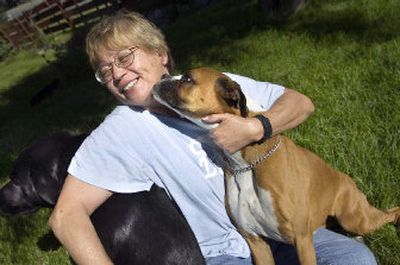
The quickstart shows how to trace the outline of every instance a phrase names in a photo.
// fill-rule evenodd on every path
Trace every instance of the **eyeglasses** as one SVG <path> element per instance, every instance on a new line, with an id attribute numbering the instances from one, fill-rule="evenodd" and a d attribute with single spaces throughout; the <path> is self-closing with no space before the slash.
<path id="1" fill-rule="evenodd" d="M 107 65 L 102 66 L 97 69 L 95 73 L 95 77 L 96 79 L 99 83 L 104 84 L 112 80 L 113 76 L 112 68 L 115 66 L 119 68 L 123 68 L 125 69 L 131 65 L 133 63 L 134 59 L 134 52 L 139 48 L 137 47 L 130 47 L 132 48 L 125 49 L 118 52 L 114 58 L 113 62 Z"/>

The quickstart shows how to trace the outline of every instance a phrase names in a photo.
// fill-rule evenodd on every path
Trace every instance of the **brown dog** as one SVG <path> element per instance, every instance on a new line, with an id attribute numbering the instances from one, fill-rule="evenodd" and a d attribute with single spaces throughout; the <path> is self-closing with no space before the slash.
<path id="1" fill-rule="evenodd" d="M 346 231 L 361 235 L 368 233 L 389 222 L 400 225 L 400 208 L 398 207 L 385 211 L 380 211 L 369 204 L 364 195 L 349 176 L 334 170 L 315 154 L 294 144 L 291 140 L 284 136 L 278 134 L 262 144 L 255 144 L 247 146 L 234 155 L 235 162 L 230 174 L 226 174 L 227 202 L 229 212 L 238 228 L 248 241 L 256 264 L 274 264 L 272 253 L 262 237 L 267 237 L 295 245 L 302 265 L 316 265 L 316 259 L 312 236 L 314 231 L 325 224 L 328 216 L 334 216 Z M 238 84 L 221 73 L 211 69 L 201 68 L 187 72 L 179 79 L 164 79 L 153 89 L 155 98 L 182 114 L 194 119 L 215 113 L 230 113 L 247 117 L 251 117 L 257 114 L 248 111 L 245 98 Z"/>

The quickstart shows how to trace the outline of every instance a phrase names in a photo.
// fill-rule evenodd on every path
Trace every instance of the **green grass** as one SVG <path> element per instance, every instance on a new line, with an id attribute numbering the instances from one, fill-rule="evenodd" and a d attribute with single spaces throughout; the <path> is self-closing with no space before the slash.
<path id="1" fill-rule="evenodd" d="M 304 124 L 286 134 L 300 144 L 314 151 L 335 168 L 350 174 L 371 202 L 378 207 L 387 208 L 400 205 L 400 34 L 399 1 L 384 0 L 324 1 L 309 1 L 306 7 L 286 23 L 271 21 L 257 10 L 254 1 L 222 1 L 188 16 L 182 17 L 165 31 L 180 71 L 197 66 L 207 66 L 285 85 L 303 92 L 312 99 L 317 111 Z M 38 137 L 60 130 L 80 132 L 89 131 L 97 126 L 115 103 L 101 87 L 94 82 L 82 52 L 82 41 L 85 30 L 74 33 L 68 43 L 68 49 L 51 65 L 46 64 L 43 59 L 32 53 L 24 52 L 9 60 L 0 64 L 0 183 L 6 182 L 14 160 L 23 147 Z M 0 264 L 69 264 L 68 255 L 48 235 L 47 221 L 49 210 L 41 210 L 37 214 L 8 218 L 0 217 Z M 366 242 L 383 265 L 400 265 L 400 245 L 399 232 L 390 225 L 366 237 Z M 34 108 L 29 107 L 29 100 L 39 88 L 53 79 L 57 75 L 62 81 L 62 86 L 53 96 Z"/>
<path id="2" fill-rule="evenodd" d="M 11 57 L 7 60 L 0 63 L 0 69 L 2 69 L 0 76 L 1 80 L 0 87 L 0 92 L 7 90 L 20 80 L 27 76 L 39 71 L 44 66 L 45 62 L 44 60 L 32 51 L 22 51 L 16 55 Z"/>

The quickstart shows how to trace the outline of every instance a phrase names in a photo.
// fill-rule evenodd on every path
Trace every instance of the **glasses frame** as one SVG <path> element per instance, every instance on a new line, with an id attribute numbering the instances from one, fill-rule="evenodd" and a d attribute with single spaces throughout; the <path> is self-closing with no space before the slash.
<path id="1" fill-rule="evenodd" d="M 118 51 L 118 52 L 114 57 L 113 62 L 112 62 L 107 65 L 101 67 L 103 70 L 106 66 L 107 68 L 107 70 L 112 70 L 112 69 L 115 65 L 117 68 L 121 68 L 125 69 L 130 66 L 133 62 L 135 58 L 134 53 L 140 47 L 134 46 Z M 128 65 L 122 66 L 118 59 L 120 57 L 118 56 L 122 51 L 126 51 L 124 50 L 129 50 L 129 53 L 124 57 L 131 56 L 132 56 L 132 60 L 131 61 Z M 97 80 L 100 84 L 104 84 L 108 82 L 110 81 L 108 81 L 103 79 L 100 69 L 100 67 L 98 67 L 94 74 L 95 76 L 96 82 Z"/>

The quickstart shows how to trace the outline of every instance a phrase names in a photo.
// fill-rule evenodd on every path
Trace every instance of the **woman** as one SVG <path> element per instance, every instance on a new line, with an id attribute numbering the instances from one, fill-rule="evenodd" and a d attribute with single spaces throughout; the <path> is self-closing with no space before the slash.
<path id="1" fill-rule="evenodd" d="M 90 62 L 95 70 L 95 76 L 114 96 L 121 103 L 84 142 L 71 162 L 63 189 L 49 222 L 55 234 L 78 264 L 112 264 L 98 238 L 88 216 L 114 192 L 136 192 L 149 189 L 155 183 L 164 188 L 177 203 L 193 230 L 208 264 L 251 264 L 250 251 L 245 241 L 231 223 L 225 211 L 223 173 L 206 155 L 205 151 L 197 140 L 209 133 L 189 122 L 181 119 L 158 104 L 151 96 L 152 87 L 165 74 L 171 71 L 172 65 L 168 47 L 161 32 L 140 14 L 120 12 L 115 15 L 104 19 L 93 27 L 86 38 L 86 47 Z M 307 97 L 293 90 L 231 74 L 226 74 L 240 84 L 245 94 L 253 98 L 265 109 L 265 121 L 270 123 L 274 135 L 301 124 L 313 111 L 313 104 Z M 233 152 L 264 137 L 264 127 L 258 119 L 247 119 L 227 114 L 206 116 L 205 121 L 211 123 L 219 122 L 220 126 L 210 132 L 210 136 L 220 148 Z M 375 264 L 372 254 L 361 244 L 326 230 L 319 230 L 315 237 L 317 255 L 321 264 Z M 297 264 L 294 247 L 276 243 L 272 244 L 277 261 L 281 260 L 287 264 Z"/>

